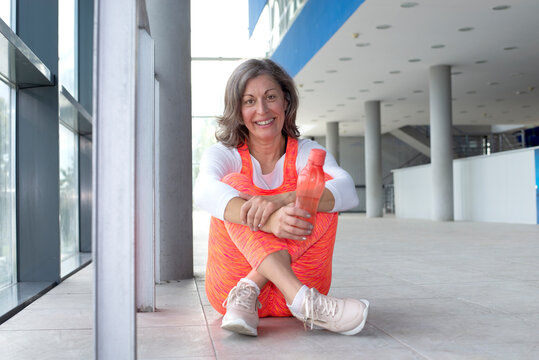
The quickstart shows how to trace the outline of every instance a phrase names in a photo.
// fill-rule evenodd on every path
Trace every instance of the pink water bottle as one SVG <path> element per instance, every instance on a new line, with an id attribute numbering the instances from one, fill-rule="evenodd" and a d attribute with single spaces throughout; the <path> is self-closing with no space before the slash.
<path id="1" fill-rule="evenodd" d="M 326 153 L 324 150 L 318 149 L 312 149 L 309 155 L 307 164 L 301 171 L 298 177 L 296 192 L 296 201 L 295 206 L 308 211 L 312 217 L 309 218 L 302 218 L 314 226 L 319 202 L 325 187 L 325 181 L 323 167 L 325 161 Z"/>

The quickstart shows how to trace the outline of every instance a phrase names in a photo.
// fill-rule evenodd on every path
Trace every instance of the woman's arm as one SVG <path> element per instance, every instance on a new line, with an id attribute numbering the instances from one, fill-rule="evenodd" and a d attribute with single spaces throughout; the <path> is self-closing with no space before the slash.
<path id="1" fill-rule="evenodd" d="M 298 217 L 310 217 L 310 214 L 305 210 L 294 207 L 293 202 L 285 206 L 281 207 L 269 215 L 267 222 L 259 227 L 251 228 L 252 231 L 262 231 L 274 234 L 276 237 L 297 240 L 306 240 L 306 236 L 310 235 L 312 230 L 312 225 L 308 222 L 301 219 Z M 226 221 L 240 224 L 244 224 L 241 218 L 241 209 L 248 202 L 240 197 L 236 197 L 231 199 L 226 207 L 224 216 Z"/>
<path id="2" fill-rule="evenodd" d="M 203 210 L 208 212 L 213 216 L 219 219 L 224 220 L 225 209 L 232 198 L 239 197 L 239 191 L 221 181 L 224 176 L 230 173 L 241 171 L 241 158 L 231 150 L 220 144 L 216 144 L 207 149 L 204 153 L 199 166 L 199 173 L 196 180 L 193 193 L 195 204 Z"/>
<path id="3" fill-rule="evenodd" d="M 242 206 L 240 210 L 240 216 L 242 223 L 250 227 L 254 231 L 264 226 L 269 218 L 271 214 L 290 203 L 295 201 L 295 191 L 280 194 L 265 196 L 252 196 L 244 193 L 240 193 L 240 197 L 246 201 Z"/>

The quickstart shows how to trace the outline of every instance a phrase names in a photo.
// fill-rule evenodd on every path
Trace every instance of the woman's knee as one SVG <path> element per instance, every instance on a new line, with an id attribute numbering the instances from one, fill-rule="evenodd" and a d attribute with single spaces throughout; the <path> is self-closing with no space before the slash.
<path id="1" fill-rule="evenodd" d="M 290 264 L 291 262 L 291 258 L 290 254 L 287 249 L 283 249 L 271 253 L 267 255 L 263 262 L 267 260 L 269 261 L 267 262 L 275 262 L 283 264 Z"/>
<path id="2" fill-rule="evenodd" d="M 254 186 L 252 180 L 245 175 L 240 173 L 230 173 L 221 179 L 221 182 L 231 186 L 235 189 L 239 191 L 247 193 L 254 196 Z"/>

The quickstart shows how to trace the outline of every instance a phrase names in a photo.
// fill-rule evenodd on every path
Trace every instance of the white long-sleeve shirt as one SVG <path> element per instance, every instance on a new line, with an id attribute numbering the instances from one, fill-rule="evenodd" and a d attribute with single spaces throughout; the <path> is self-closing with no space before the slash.
<path id="1" fill-rule="evenodd" d="M 242 164 L 241 156 L 236 148 L 229 148 L 218 142 L 206 150 L 202 158 L 194 190 L 194 196 L 195 204 L 218 219 L 224 220 L 224 212 L 227 205 L 232 198 L 239 196 L 239 192 L 232 187 L 220 181 L 227 174 L 241 172 Z M 333 195 L 335 199 L 335 204 L 331 212 L 343 211 L 357 206 L 358 200 L 353 180 L 349 174 L 339 166 L 332 155 L 328 151 L 323 168 L 327 174 L 331 175 L 334 179 L 326 181 L 325 186 Z M 257 187 L 268 190 L 278 188 L 283 182 L 283 177 L 285 154 L 280 158 L 271 173 L 263 174 L 259 163 L 251 154 L 251 159 L 253 167 L 253 182 Z M 306 166 L 310 150 L 314 148 L 325 149 L 315 141 L 304 139 L 298 139 L 298 152 L 296 160 L 296 170 L 298 174 Z"/>

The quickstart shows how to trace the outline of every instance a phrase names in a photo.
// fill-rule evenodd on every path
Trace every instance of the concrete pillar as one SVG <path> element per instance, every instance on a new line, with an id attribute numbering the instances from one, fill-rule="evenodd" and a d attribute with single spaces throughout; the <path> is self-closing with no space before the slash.
<path id="1" fill-rule="evenodd" d="M 59 212 L 59 126 L 58 85 L 50 86 L 22 88 L 17 90 L 16 133 L 16 160 L 17 174 L 16 178 L 17 216 L 17 274 L 19 282 L 57 282 L 60 278 L 60 231 L 58 218 Z M 17 34 L 24 42 L 43 62 L 53 75 L 58 73 L 58 0 L 41 1 L 21 0 L 17 2 Z"/>
<path id="2" fill-rule="evenodd" d="M 96 52 L 94 99 L 93 158 L 94 192 L 93 248 L 95 271 L 94 294 L 94 351 L 96 359 L 136 359 L 135 276 L 135 141 L 137 46 L 137 0 L 96 0 Z"/>
<path id="3" fill-rule="evenodd" d="M 380 101 L 367 101 L 365 104 L 366 119 L 365 126 L 365 165 L 366 187 L 366 207 L 367 217 L 382 217 L 383 213 L 382 169 L 381 164 L 381 128 L 380 105 Z"/>
<path id="4" fill-rule="evenodd" d="M 160 88 L 158 129 L 159 143 L 156 151 L 159 155 L 159 190 L 158 199 L 160 219 L 156 219 L 156 234 L 159 234 L 159 253 L 157 259 L 159 280 L 175 280 L 193 277 L 192 187 L 191 100 L 191 90 L 190 17 L 190 2 L 173 0 L 146 0 L 146 4 L 152 37 L 155 43 L 155 72 Z"/>
<path id="5" fill-rule="evenodd" d="M 338 164 L 339 162 L 339 122 L 326 122 L 326 148 L 334 157 Z"/>
<path id="6" fill-rule="evenodd" d="M 446 65 L 437 65 L 430 68 L 429 80 L 430 86 L 430 123 L 431 145 L 432 193 L 432 219 L 436 221 L 452 221 L 454 218 L 453 207 L 453 155 L 452 132 L 452 102 L 451 79 L 451 67 Z"/>
<path id="7" fill-rule="evenodd" d="M 155 83 L 154 70 L 154 43 L 147 31 L 139 25 L 138 38 L 137 66 L 136 131 L 135 188 L 136 195 L 135 208 L 135 228 L 136 306 L 138 311 L 146 312 L 155 311 L 155 273 L 154 202 L 155 187 L 154 182 L 154 106 L 155 92 L 154 87 Z"/>

